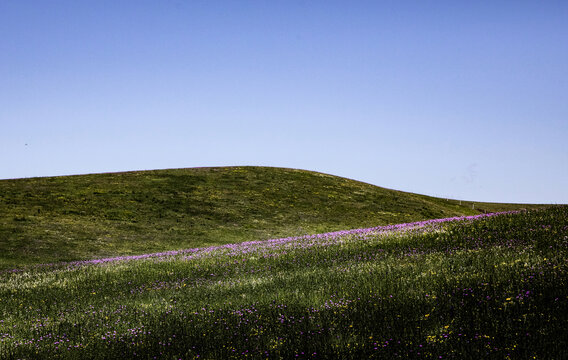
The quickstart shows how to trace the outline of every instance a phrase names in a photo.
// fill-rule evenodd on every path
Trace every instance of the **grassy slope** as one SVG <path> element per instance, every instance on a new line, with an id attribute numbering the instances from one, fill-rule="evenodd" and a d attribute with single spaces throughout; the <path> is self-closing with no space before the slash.
<path id="1" fill-rule="evenodd" d="M 393 233 L 352 233 L 286 242 L 260 242 L 157 258 L 75 266 L 34 267 L 16 272 L 0 272 L 0 359 L 196 359 L 307 359 L 566 359 L 568 314 L 568 207 L 490 217 L 470 222 L 445 223 L 419 229 L 400 229 Z"/>
<path id="2" fill-rule="evenodd" d="M 30 264 L 196 247 L 210 245 L 398 223 L 434 218 L 475 214 L 481 211 L 494 211 L 537 207 L 529 205 L 476 203 L 473 211 L 471 204 L 390 190 L 343 178 L 308 171 L 265 167 L 223 167 L 164 170 L 9 180 L 0 180 L 0 269 Z"/>

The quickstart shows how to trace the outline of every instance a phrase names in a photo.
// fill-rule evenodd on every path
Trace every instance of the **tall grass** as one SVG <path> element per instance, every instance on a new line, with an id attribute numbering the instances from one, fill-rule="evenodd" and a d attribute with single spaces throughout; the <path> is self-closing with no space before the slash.
<path id="1" fill-rule="evenodd" d="M 110 258 L 81 262 L 49 264 L 5 271 L 0 274 L 0 358 L 52 359 L 167 358 L 488 358 L 562 358 L 568 345 L 565 334 L 568 324 L 568 265 L 568 207 L 558 207 L 547 210 L 449 219 L 203 248 L 133 257 Z"/>

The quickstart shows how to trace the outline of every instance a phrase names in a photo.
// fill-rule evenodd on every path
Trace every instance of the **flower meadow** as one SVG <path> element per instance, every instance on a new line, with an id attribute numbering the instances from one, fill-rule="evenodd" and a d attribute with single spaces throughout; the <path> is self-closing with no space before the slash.
<path id="1" fill-rule="evenodd" d="M 552 207 L 545 210 L 503 213 L 443 219 L 388 226 L 151 254 L 32 266 L 0 272 L 0 359 L 103 359 L 122 358 L 145 359 L 326 359 L 330 358 L 511 359 L 558 359 L 568 357 L 568 207 Z"/>

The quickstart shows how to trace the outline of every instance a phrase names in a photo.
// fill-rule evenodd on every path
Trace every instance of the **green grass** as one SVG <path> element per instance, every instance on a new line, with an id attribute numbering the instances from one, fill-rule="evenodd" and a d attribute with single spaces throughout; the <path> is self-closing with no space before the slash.
<path id="1" fill-rule="evenodd" d="M 7 180 L 0 180 L 0 270 L 33 264 L 84 259 L 117 255 L 126 255 L 316 233 L 478 213 L 523 208 L 535 208 L 539 205 L 475 203 L 475 210 L 470 202 L 461 202 L 390 190 L 352 180 L 319 173 L 299 170 L 261 167 L 221 167 L 166 170 Z"/>
<path id="2" fill-rule="evenodd" d="M 121 358 L 159 359 L 298 358 L 325 358 L 516 359 L 564 359 L 568 342 L 565 335 L 568 322 L 568 207 L 553 207 L 548 209 L 443 223 L 425 222 L 418 226 L 405 225 L 396 230 L 346 231 L 333 234 L 276 241 L 247 243 L 146 258 L 96 263 L 57 264 L 0 272 L 0 359 L 98 359 Z"/>

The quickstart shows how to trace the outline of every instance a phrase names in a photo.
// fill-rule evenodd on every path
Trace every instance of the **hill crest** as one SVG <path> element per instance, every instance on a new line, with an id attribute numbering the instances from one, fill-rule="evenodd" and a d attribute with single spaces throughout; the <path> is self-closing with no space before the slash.
<path id="1" fill-rule="evenodd" d="M 532 205 L 476 203 L 473 210 L 471 202 L 460 202 L 393 190 L 333 175 L 303 170 L 272 167 L 234 166 L 140 171 L 4 180 L 0 180 L 0 268 L 13 267 L 26 264 L 77 260 L 101 257 L 137 254 L 326 232 L 498 211 L 537 207 Z"/>

